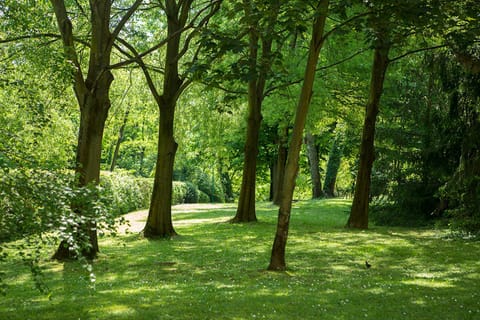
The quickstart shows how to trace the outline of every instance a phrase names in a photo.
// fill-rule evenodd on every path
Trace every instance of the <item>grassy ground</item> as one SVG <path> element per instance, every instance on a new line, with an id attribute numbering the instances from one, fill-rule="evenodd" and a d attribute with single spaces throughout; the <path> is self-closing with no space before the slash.
<path id="1" fill-rule="evenodd" d="M 101 239 L 101 255 L 94 265 L 97 280 L 94 289 L 87 285 L 81 265 L 74 262 L 62 264 L 44 261 L 48 283 L 53 292 L 49 298 L 38 293 L 33 287 L 28 270 L 18 261 L 9 261 L 6 280 L 10 285 L 7 297 L 0 297 L 0 319 L 480 319 L 480 243 L 466 240 L 447 240 L 444 232 L 425 229 L 408 229 L 373 227 L 367 231 L 351 231 L 343 228 L 348 214 L 349 202 L 340 200 L 298 202 L 294 204 L 287 253 L 288 273 L 266 272 L 276 221 L 277 209 L 269 204 L 259 204 L 257 213 L 260 222 L 251 224 L 231 224 L 223 222 L 234 215 L 235 207 L 231 205 L 176 207 L 175 224 L 180 236 L 172 240 L 152 241 L 142 238 L 136 233 Z M 141 228 L 145 213 L 136 213 L 129 216 L 133 223 L 132 229 Z M 373 265 L 366 270 L 365 259 Z"/>

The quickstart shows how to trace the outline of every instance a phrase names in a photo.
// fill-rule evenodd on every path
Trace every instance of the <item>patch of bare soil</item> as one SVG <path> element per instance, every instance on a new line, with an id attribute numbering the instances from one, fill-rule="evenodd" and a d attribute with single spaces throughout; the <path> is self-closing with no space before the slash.
<path id="1" fill-rule="evenodd" d="M 138 211 L 132 212 L 123 216 L 128 223 L 129 224 L 121 225 L 118 229 L 118 233 L 126 233 L 126 231 L 134 233 L 138 233 L 142 231 L 145 225 L 148 215 L 148 210 L 142 210 Z M 211 210 L 230 210 L 235 208 L 235 204 L 213 204 L 210 203 L 206 204 L 183 204 L 172 206 L 172 215 L 180 213 L 190 213 L 201 212 Z M 231 218 L 225 217 L 219 217 L 221 218 L 199 219 L 186 219 L 173 222 L 174 226 L 181 225 L 188 225 L 202 223 L 219 223 L 228 221 Z"/>

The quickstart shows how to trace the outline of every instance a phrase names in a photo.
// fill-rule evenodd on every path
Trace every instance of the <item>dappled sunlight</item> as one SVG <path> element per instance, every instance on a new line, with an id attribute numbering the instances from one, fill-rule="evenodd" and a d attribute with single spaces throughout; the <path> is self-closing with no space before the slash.
<path id="1" fill-rule="evenodd" d="M 18 315 L 25 315 L 28 310 L 40 310 L 38 319 L 63 318 L 128 319 L 153 319 L 157 318 L 194 319 L 200 318 L 229 319 L 263 318 L 268 319 L 293 319 L 300 314 L 305 319 L 351 319 L 353 314 L 369 319 L 437 318 L 445 312 L 452 314 L 451 319 L 463 319 L 465 315 L 473 314 L 471 318 L 480 317 L 480 296 L 475 292 L 480 283 L 478 254 L 480 243 L 464 241 L 445 241 L 441 231 L 375 227 L 367 231 L 346 230 L 342 225 L 343 213 L 319 213 L 321 208 L 330 206 L 333 212 L 335 207 L 329 200 L 326 205 L 321 201 L 298 203 L 287 247 L 287 272 L 266 272 L 273 238 L 277 209 L 260 204 L 262 217 L 259 222 L 246 224 L 225 223 L 233 211 L 221 211 L 218 205 L 213 211 L 177 213 L 174 217 L 179 236 L 169 240 L 149 240 L 135 233 L 101 238 L 101 253 L 93 265 L 96 281 L 92 287 L 87 281 L 85 271 L 80 263 L 70 262 L 64 264 L 44 262 L 48 275 L 48 285 L 53 290 L 52 301 L 33 290 L 27 267 L 17 274 L 10 271 L 6 277 L 23 288 L 14 291 L 1 306 L 9 305 L 5 310 L 10 317 L 15 309 L 24 310 Z M 27 301 L 25 307 L 18 307 L 18 298 Z M 365 260 L 370 262 L 372 268 L 366 269 Z"/>

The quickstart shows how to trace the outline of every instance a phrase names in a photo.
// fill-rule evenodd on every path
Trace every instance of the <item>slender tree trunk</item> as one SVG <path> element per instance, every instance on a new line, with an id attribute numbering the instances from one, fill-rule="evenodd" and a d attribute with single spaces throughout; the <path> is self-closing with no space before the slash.
<path id="1" fill-rule="evenodd" d="M 329 0 L 320 0 L 317 7 L 315 18 L 312 28 L 312 38 L 310 43 L 309 52 L 301 93 L 297 107 L 294 126 L 288 154 L 283 187 L 278 217 L 277 229 L 272 249 L 270 263 L 267 270 L 286 270 L 285 252 L 288 235 L 291 209 L 296 176 L 298 171 L 298 163 L 302 140 L 303 132 L 310 103 L 313 92 L 312 90 L 315 77 L 316 68 L 319 56 L 324 40 L 323 35 L 329 4 Z"/>
<path id="2" fill-rule="evenodd" d="M 346 227 L 364 229 L 368 229 L 368 220 L 369 198 L 371 179 L 371 174 L 375 156 L 374 141 L 376 120 L 379 109 L 380 100 L 382 93 L 385 75 L 389 62 L 388 57 L 389 47 L 385 42 L 384 45 L 379 45 L 375 48 L 371 79 L 369 96 L 366 109 L 360 153 L 359 169 L 357 175 L 354 196 L 351 211 Z"/>
<path id="3" fill-rule="evenodd" d="M 317 199 L 323 197 L 323 192 L 321 182 L 320 172 L 319 165 L 319 152 L 318 147 L 315 142 L 315 136 L 310 133 L 305 134 L 305 139 L 307 150 L 307 155 L 309 162 L 311 179 L 312 187 L 312 199 Z"/>
<path id="4" fill-rule="evenodd" d="M 128 109 L 125 113 L 123 122 L 120 128 L 118 137 L 117 138 L 114 151 L 111 162 L 110 171 L 113 172 L 116 165 L 117 160 L 119 153 L 120 146 L 123 140 L 124 136 L 124 132 L 128 119 L 129 111 Z"/>
<path id="5" fill-rule="evenodd" d="M 327 167 L 325 175 L 324 188 L 324 193 L 326 197 L 330 198 L 335 197 L 335 189 L 337 176 L 341 161 L 342 153 L 342 147 L 341 134 L 342 133 L 338 132 L 332 144 L 327 163 Z"/>
<path id="6" fill-rule="evenodd" d="M 288 126 L 286 126 L 279 132 L 278 148 L 278 152 L 274 173 L 274 179 L 275 183 L 273 185 L 273 197 L 272 202 L 279 206 L 281 197 L 283 183 L 285 175 L 285 167 L 287 159 L 288 151 Z"/>

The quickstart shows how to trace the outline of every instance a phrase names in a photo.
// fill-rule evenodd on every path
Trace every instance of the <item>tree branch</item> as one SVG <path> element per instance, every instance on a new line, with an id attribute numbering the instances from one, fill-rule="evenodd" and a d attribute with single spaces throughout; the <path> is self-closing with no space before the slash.
<path id="1" fill-rule="evenodd" d="M 389 59 L 389 63 L 392 63 L 405 57 L 409 55 L 414 54 L 420 52 L 426 51 L 433 50 L 446 47 L 449 46 L 446 44 L 443 44 L 434 46 L 429 47 L 421 48 L 415 50 L 409 51 L 401 55 L 391 59 Z"/>
<path id="2" fill-rule="evenodd" d="M 113 43 L 118 36 L 121 31 L 130 18 L 136 10 L 139 7 L 143 0 L 136 0 L 133 5 L 129 8 L 126 14 L 125 14 L 117 25 L 112 33 L 111 45 L 113 45 Z"/>

